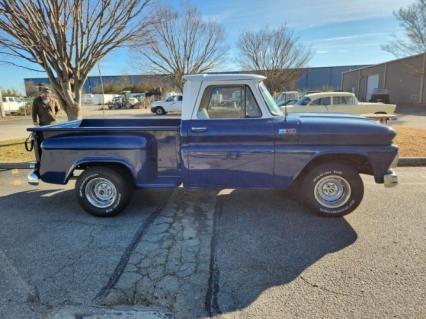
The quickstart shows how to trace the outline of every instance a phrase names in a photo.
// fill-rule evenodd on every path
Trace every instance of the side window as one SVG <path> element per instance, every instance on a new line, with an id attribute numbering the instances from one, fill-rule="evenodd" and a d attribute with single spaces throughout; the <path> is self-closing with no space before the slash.
<path id="1" fill-rule="evenodd" d="M 257 118 L 262 116 L 259 106 L 251 90 L 248 86 L 245 86 L 245 113 L 246 117 L 251 118 Z"/>
<path id="2" fill-rule="evenodd" d="M 337 96 L 333 97 L 333 104 L 338 105 L 354 105 L 355 103 L 355 102 L 352 96 Z"/>
<path id="3" fill-rule="evenodd" d="M 3 102 L 7 102 L 7 101 L 6 97 L 4 97 L 2 98 Z"/>
<path id="4" fill-rule="evenodd" d="M 330 97 L 323 97 L 325 98 L 320 98 L 312 101 L 310 104 L 311 105 L 321 105 L 326 106 L 330 105 Z"/>
<path id="5" fill-rule="evenodd" d="M 310 98 L 305 96 L 306 97 L 303 97 L 295 104 L 300 105 L 304 106 L 307 105 L 311 102 L 311 99 Z"/>
<path id="6" fill-rule="evenodd" d="M 261 117 L 261 111 L 249 87 L 247 86 L 234 86 L 230 85 L 228 86 L 210 86 L 205 89 L 197 114 L 197 118 L 201 119 L 212 118 L 252 118 Z"/>
<path id="7" fill-rule="evenodd" d="M 183 99 L 183 96 L 178 96 L 177 100 L 180 101 L 184 100 Z"/>
<path id="8" fill-rule="evenodd" d="M 168 102 L 172 102 L 174 98 L 175 97 L 171 96 L 169 97 L 164 101 Z"/>

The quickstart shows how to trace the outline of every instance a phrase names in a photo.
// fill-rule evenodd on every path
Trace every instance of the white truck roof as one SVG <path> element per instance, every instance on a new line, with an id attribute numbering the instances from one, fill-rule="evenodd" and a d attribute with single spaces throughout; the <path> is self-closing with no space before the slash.
<path id="1" fill-rule="evenodd" d="M 261 75 L 255 74 L 242 74 L 236 73 L 228 74 L 224 73 L 226 74 L 200 74 L 186 75 L 185 74 L 184 79 L 190 81 L 225 81 L 246 80 L 256 80 L 261 81 L 266 79 L 266 77 Z"/>

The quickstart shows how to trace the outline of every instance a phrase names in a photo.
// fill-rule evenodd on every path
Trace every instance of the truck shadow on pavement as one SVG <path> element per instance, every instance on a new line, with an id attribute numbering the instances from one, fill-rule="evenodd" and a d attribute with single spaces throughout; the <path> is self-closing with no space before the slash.
<path id="1" fill-rule="evenodd" d="M 278 191 L 268 191 L 235 191 L 227 195 L 219 196 L 220 205 L 217 213 L 214 234 L 215 248 L 213 262 L 213 277 L 210 283 L 210 302 L 207 300 L 207 312 L 211 315 L 243 309 L 257 299 L 260 294 L 271 287 L 289 284 L 298 277 L 309 267 L 328 254 L 336 252 L 349 246 L 357 240 L 357 234 L 344 218 L 325 218 L 317 216 L 309 212 L 293 199 L 291 194 Z"/>

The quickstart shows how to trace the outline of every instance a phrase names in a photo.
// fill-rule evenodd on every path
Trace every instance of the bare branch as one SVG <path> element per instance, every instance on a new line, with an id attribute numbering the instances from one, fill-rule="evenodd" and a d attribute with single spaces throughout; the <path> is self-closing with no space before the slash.
<path id="1" fill-rule="evenodd" d="M 196 9 L 188 7 L 180 11 L 174 11 L 169 8 L 160 8 L 155 12 L 156 24 L 152 26 L 150 42 L 140 49 L 142 58 L 149 65 L 145 68 L 154 73 L 167 74 L 172 75 L 177 86 L 181 89 L 183 88 L 183 76 L 186 74 L 201 73 L 209 71 L 218 66 L 224 59 L 227 49 L 224 45 L 224 31 L 222 26 L 215 22 L 204 20 Z"/>
<path id="2" fill-rule="evenodd" d="M 123 46 L 138 38 L 141 43 L 145 43 L 149 37 L 149 29 L 152 19 L 146 16 L 147 8 L 152 0 L 0 0 L 0 52 L 5 58 L 5 62 L 17 66 L 16 58 L 38 65 L 46 72 L 53 88 L 56 92 L 69 118 L 75 118 L 79 114 L 83 86 L 91 69 L 104 57 L 115 48 Z"/>
<path id="3" fill-rule="evenodd" d="M 299 74 L 299 69 L 306 66 L 311 57 L 311 50 L 302 46 L 298 42 L 298 38 L 285 25 L 274 30 L 265 29 L 257 32 L 243 32 L 239 38 L 238 47 L 240 54 L 239 63 L 243 69 L 257 72 L 263 74 L 267 77 L 267 84 L 272 91 L 280 90 L 285 87 L 288 89 L 293 85 Z"/>
<path id="4" fill-rule="evenodd" d="M 399 38 L 394 36 L 392 41 L 386 45 L 382 46 L 382 49 L 398 57 L 418 54 L 426 52 L 426 0 L 417 0 L 417 2 L 411 5 L 406 8 L 402 8 L 393 14 L 405 31 L 405 38 Z"/>

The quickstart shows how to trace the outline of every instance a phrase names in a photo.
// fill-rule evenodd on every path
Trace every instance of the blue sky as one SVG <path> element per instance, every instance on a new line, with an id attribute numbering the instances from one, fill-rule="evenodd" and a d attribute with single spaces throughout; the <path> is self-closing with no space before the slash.
<path id="1" fill-rule="evenodd" d="M 406 7 L 415 0 L 300 0 L 296 1 L 284 0 L 207 0 L 203 1 L 187 0 L 186 3 L 197 7 L 205 18 L 214 20 L 222 24 L 225 28 L 227 45 L 231 48 L 226 62 L 219 70 L 230 70 L 238 68 L 234 58 L 236 54 L 235 45 L 241 32 L 247 30 L 256 30 L 267 26 L 273 28 L 285 23 L 294 30 L 299 37 L 301 42 L 311 47 L 314 55 L 308 66 L 321 66 L 367 64 L 374 64 L 393 59 L 392 55 L 382 50 L 381 46 L 389 41 L 393 35 L 403 36 L 403 31 L 394 17 L 392 12 L 401 7 Z M 129 54 L 128 49 L 119 49 L 107 56 L 101 63 L 101 67 L 103 75 L 130 74 L 136 74 L 141 72 L 133 54 Z M 23 92 L 23 77 L 40 77 L 41 73 L 33 72 L 7 65 L 0 65 L 0 88 L 13 88 Z M 178 8 L 183 4 L 181 0 L 160 0 L 165 3 Z"/>

